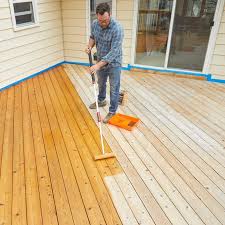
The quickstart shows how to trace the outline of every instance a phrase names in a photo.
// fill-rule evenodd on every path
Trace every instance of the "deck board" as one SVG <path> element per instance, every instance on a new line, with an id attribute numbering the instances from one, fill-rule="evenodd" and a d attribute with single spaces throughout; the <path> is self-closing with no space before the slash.
<path id="1" fill-rule="evenodd" d="M 3 147 L 4 138 L 5 122 L 6 111 L 7 97 L 7 92 L 5 91 L 6 92 L 1 92 L 0 107 L 0 146 L 2 146 L 0 149 L 0 176 L 1 174 L 1 169 L 2 159 Z"/>
<path id="2" fill-rule="evenodd" d="M 14 142 L 13 159 L 13 189 L 12 212 L 12 224 L 18 224 L 25 225 L 27 224 L 26 211 L 26 199 L 25 176 L 24 159 L 23 136 L 23 132 L 20 131 L 23 130 L 22 121 L 23 123 L 22 112 L 22 93 L 21 86 L 16 86 L 15 89 L 15 98 L 14 121 L 14 139 L 13 144 Z"/>
<path id="3" fill-rule="evenodd" d="M 34 140 L 32 127 L 33 125 L 31 120 L 30 105 L 28 91 L 28 86 L 27 82 L 21 83 L 22 89 L 22 100 L 23 128 L 23 139 L 24 147 L 23 145 L 24 150 L 25 170 L 26 199 L 27 213 L 27 223 L 32 225 L 37 224 L 42 224 L 42 217 L 40 197 L 39 187 L 38 182 L 39 184 L 37 165 L 37 159 L 36 157 L 37 153 L 34 147 Z"/>
<path id="4" fill-rule="evenodd" d="M 144 73 L 140 71 L 122 71 L 121 87 L 128 92 L 128 100 L 125 106 L 120 106 L 118 112 L 141 118 L 140 124 L 131 132 L 109 125 L 103 125 L 103 132 L 105 140 L 105 147 L 107 152 L 113 151 L 117 158 L 100 161 L 94 161 L 92 157 L 101 153 L 101 147 L 98 128 L 96 124 L 96 111 L 88 109 L 88 105 L 94 101 L 93 88 L 90 77 L 87 73 L 87 67 L 76 65 L 64 65 L 53 69 L 1 92 L 0 95 L 0 224 L 18 224 L 22 225 L 43 224 L 69 225 L 76 224 L 80 225 L 89 224 L 134 225 L 138 224 L 155 225 L 205 225 L 225 224 L 225 121 L 224 117 L 225 109 L 225 86 L 204 81 L 157 74 Z M 102 116 L 106 116 L 108 107 L 100 108 Z"/>
<path id="5" fill-rule="evenodd" d="M 2 148 L 2 159 L 1 170 L 0 191 L 0 224 L 11 224 L 12 220 L 12 198 L 13 192 L 12 188 L 13 182 L 12 184 L 13 170 L 13 162 L 12 164 L 13 158 L 13 149 L 14 145 L 13 140 L 13 126 L 14 104 L 14 88 L 11 89 L 6 91 L 7 100 L 6 104 L 5 125 L 4 134 L 4 138 Z"/>
<path id="6" fill-rule="evenodd" d="M 52 191 L 51 178 L 49 172 L 49 167 L 46 155 L 46 151 L 43 139 L 40 121 L 39 117 L 37 104 L 35 94 L 34 86 L 32 80 L 28 80 L 28 93 L 30 105 L 30 113 L 32 125 L 33 139 L 34 143 L 34 147 L 36 155 L 36 161 L 38 177 L 39 190 L 40 196 L 41 210 L 42 214 L 43 224 L 58 224 L 56 215 L 54 198 L 53 195 Z"/>
<path id="7" fill-rule="evenodd" d="M 57 220 L 59 224 L 69 224 L 69 223 L 73 224 L 72 217 L 68 201 L 68 197 L 66 191 L 63 174 L 62 173 L 60 161 L 57 150 L 57 146 L 60 146 L 56 141 L 56 145 L 54 140 L 58 138 L 57 133 L 61 131 L 57 125 L 57 121 L 52 121 L 53 119 L 47 110 L 45 103 L 48 99 L 44 98 L 46 97 L 45 92 L 42 93 L 41 84 L 37 78 L 33 80 L 38 110 L 42 132 L 43 139 L 45 147 L 45 155 L 42 156 L 47 158 L 49 168 L 49 172 L 51 179 L 52 188 L 52 192 L 54 196 L 55 204 L 55 208 L 57 215 Z"/>

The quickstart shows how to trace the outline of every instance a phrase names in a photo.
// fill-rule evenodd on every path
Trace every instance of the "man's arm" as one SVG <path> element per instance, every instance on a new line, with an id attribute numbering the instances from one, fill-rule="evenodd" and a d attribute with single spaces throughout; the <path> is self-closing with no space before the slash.
<path id="1" fill-rule="evenodd" d="M 92 74 L 99 70 L 100 68 L 109 63 L 105 61 L 99 61 L 98 63 L 90 67 L 89 70 Z"/>
<path id="2" fill-rule="evenodd" d="M 89 68 L 90 73 L 94 73 L 102 67 L 108 63 L 104 61 L 101 61 L 99 62 L 98 63 L 94 65 Z M 92 48 L 93 48 L 95 44 L 95 40 L 90 37 L 89 40 L 89 42 L 86 49 L 85 50 L 85 51 L 88 55 L 90 53 Z"/>
<path id="3" fill-rule="evenodd" d="M 120 49 L 122 48 L 123 35 L 123 31 L 122 27 L 118 27 L 115 31 L 112 38 L 111 50 L 109 52 L 106 56 L 102 57 L 101 61 L 94 65 L 89 69 L 91 73 L 94 73 L 102 67 L 107 64 L 112 62 L 118 55 L 120 53 Z"/>

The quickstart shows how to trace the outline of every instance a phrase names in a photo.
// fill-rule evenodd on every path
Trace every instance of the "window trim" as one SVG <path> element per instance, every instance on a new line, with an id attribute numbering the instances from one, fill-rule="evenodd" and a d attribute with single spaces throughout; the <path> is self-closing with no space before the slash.
<path id="1" fill-rule="evenodd" d="M 9 0 L 11 13 L 12 22 L 14 31 L 18 31 L 27 29 L 39 26 L 39 19 L 37 9 L 37 1 L 35 0 Z M 14 4 L 17 3 L 25 3 L 27 2 L 32 2 L 33 9 L 34 23 L 29 22 L 21 25 L 17 25 L 16 22 L 16 15 L 17 17 L 19 13 L 15 13 L 14 8 Z M 23 14 L 24 15 L 25 15 L 24 13 L 30 12 L 28 11 L 24 11 Z"/>

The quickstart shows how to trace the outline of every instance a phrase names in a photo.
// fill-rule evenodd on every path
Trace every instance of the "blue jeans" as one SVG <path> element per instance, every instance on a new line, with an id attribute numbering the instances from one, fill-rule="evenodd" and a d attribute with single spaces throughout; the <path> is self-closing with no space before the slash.
<path id="1" fill-rule="evenodd" d="M 112 113 L 116 113 L 118 106 L 119 97 L 120 83 L 121 68 L 119 67 L 115 67 L 111 68 L 104 68 L 98 71 L 97 73 L 98 79 L 98 83 L 99 91 L 98 100 L 101 101 L 105 100 L 106 96 L 106 85 L 108 77 L 109 77 L 110 89 L 110 103 L 109 112 Z"/>

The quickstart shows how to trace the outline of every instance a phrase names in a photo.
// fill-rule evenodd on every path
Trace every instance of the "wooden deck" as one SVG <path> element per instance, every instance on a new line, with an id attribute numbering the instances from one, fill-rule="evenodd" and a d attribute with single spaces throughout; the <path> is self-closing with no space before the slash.
<path id="1" fill-rule="evenodd" d="M 98 129 L 95 123 L 96 112 L 88 109 L 88 105 L 94 101 L 93 88 L 85 67 L 74 65 L 67 65 L 59 67 L 4 91 L 0 92 L 0 225 L 16 224 L 20 225 L 47 224 L 72 225 L 99 224 L 124 224 L 167 225 L 171 224 L 210 225 L 225 224 L 225 86 L 196 80 L 135 72 L 122 72 L 122 88 L 128 91 L 128 103 L 124 106 L 120 107 L 119 112 L 129 115 L 140 117 L 141 122 L 137 128 L 130 132 L 108 125 L 103 126 L 104 136 L 107 142 L 106 147 L 107 151 L 113 151 L 117 156 L 117 160 L 111 159 L 100 161 L 93 161 L 93 155 L 100 154 Z M 108 107 L 100 109 L 103 116 L 107 113 Z"/>

